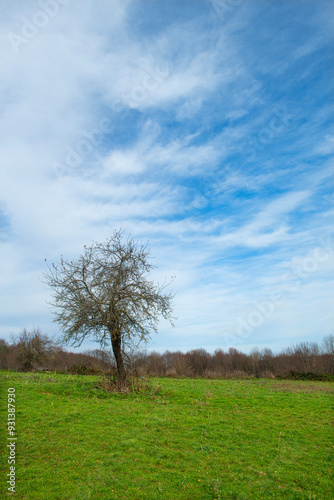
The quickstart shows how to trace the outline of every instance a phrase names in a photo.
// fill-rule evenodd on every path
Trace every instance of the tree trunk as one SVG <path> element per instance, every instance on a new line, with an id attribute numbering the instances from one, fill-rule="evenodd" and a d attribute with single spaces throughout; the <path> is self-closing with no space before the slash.
<path id="1" fill-rule="evenodd" d="M 124 364 L 121 349 L 121 338 L 119 335 L 116 337 L 112 335 L 111 334 L 111 338 L 113 353 L 114 354 L 117 366 L 117 384 L 118 388 L 122 388 L 125 384 L 126 376 Z"/>

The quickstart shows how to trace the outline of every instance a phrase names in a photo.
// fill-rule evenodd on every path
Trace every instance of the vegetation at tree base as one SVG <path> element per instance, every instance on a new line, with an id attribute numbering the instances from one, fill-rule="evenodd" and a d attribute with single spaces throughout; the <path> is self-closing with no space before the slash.
<path id="1" fill-rule="evenodd" d="M 245 378 L 250 377 L 275 378 L 285 378 L 305 380 L 332 380 L 334 375 L 334 335 L 325 336 L 320 346 L 316 343 L 302 342 L 277 354 L 268 349 L 253 349 L 250 354 L 245 354 L 234 348 L 229 348 L 226 352 L 220 349 L 211 354 L 202 349 L 191 350 L 185 353 L 168 351 L 164 353 L 140 351 L 124 352 L 124 359 L 125 369 L 128 374 L 139 376 L 227 378 Z M 65 351 L 37 329 L 30 332 L 24 330 L 12 344 L 7 344 L 4 340 L 0 340 L 0 369 L 27 371 L 42 370 L 67 372 L 84 375 L 105 372 L 115 375 L 116 365 L 112 352 L 98 349 L 87 351 L 83 353 L 74 353 Z"/>
<path id="2" fill-rule="evenodd" d="M 166 378 L 152 379 L 151 384 L 158 387 L 156 392 L 109 393 L 98 387 L 100 377 L 47 373 L 20 373 L 1 371 L 0 376 L 0 390 L 2 421 L 6 420 L 6 396 L 8 387 L 16 387 L 18 453 L 16 491 L 16 498 L 56 500 L 94 499 L 109 500 L 152 500 L 156 499 L 175 500 L 289 500 L 332 499 L 333 485 L 331 473 L 333 461 L 333 436 L 331 424 L 333 402 L 332 385 L 327 382 L 318 382 L 266 379 L 233 380 L 179 379 Z M 6 498 L 7 457 L 4 452 L 0 461 L 3 479 L 0 485 L 0 498 Z"/>
<path id="3" fill-rule="evenodd" d="M 164 293 L 165 285 L 156 285 L 148 279 L 149 272 L 154 268 L 149 259 L 150 253 L 146 245 L 139 246 L 130 238 L 124 241 L 122 231 L 116 231 L 113 237 L 103 243 L 95 243 L 85 249 L 84 254 L 74 261 L 69 261 L 62 258 L 59 264 L 51 264 L 45 274 L 46 283 L 53 289 L 53 300 L 51 304 L 54 308 L 55 320 L 63 332 L 63 341 L 68 344 L 80 346 L 85 339 L 91 337 L 103 347 L 111 345 L 117 367 L 117 378 L 120 388 L 125 384 L 126 374 L 123 356 L 126 346 L 131 345 L 135 339 L 147 342 L 152 332 L 157 333 L 157 326 L 160 316 L 172 321 L 171 301 L 173 295 Z"/>

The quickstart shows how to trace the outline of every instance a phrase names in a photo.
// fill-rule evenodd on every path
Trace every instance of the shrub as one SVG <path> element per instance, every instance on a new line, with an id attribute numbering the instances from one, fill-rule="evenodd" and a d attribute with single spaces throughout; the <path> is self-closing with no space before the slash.
<path id="1" fill-rule="evenodd" d="M 111 374 L 109 373 L 102 376 L 99 382 L 96 387 L 101 389 L 107 392 L 120 392 L 128 394 L 131 393 L 139 394 L 143 393 L 151 395 L 157 395 L 161 390 L 161 385 L 157 386 L 152 384 L 150 380 L 144 377 L 127 376 L 125 382 L 121 388 L 117 382 L 117 378 L 116 374 Z"/>
<path id="2" fill-rule="evenodd" d="M 80 365 L 78 364 L 74 364 L 68 371 L 68 373 L 79 375 L 95 375 L 101 373 L 101 371 L 91 367 L 88 367 L 84 364 Z"/>
<path id="3" fill-rule="evenodd" d="M 325 381 L 334 382 L 334 377 L 333 375 L 325 374 L 317 374 L 310 372 L 306 372 L 308 373 L 292 371 L 287 375 L 280 375 L 276 377 L 279 379 L 302 380 L 305 381 Z"/>

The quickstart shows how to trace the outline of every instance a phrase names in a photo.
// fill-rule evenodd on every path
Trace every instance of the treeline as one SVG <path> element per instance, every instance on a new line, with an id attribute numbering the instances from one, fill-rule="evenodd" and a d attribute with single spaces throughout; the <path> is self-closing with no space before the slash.
<path id="1" fill-rule="evenodd" d="M 113 364 L 107 352 L 98 349 L 81 353 L 75 353 L 66 351 L 60 346 L 46 335 L 41 333 L 39 329 L 35 329 L 30 332 L 24 329 L 21 334 L 8 343 L 0 338 L 0 369 L 4 369 L 18 371 L 50 371 L 71 372 L 75 373 L 84 372 L 104 371 L 112 368 Z"/>
<path id="2" fill-rule="evenodd" d="M 334 336 L 332 335 L 323 340 L 320 346 L 316 343 L 302 342 L 292 347 L 283 350 L 279 354 L 275 354 L 269 349 L 253 349 L 250 354 L 245 354 L 232 347 L 226 352 L 218 348 L 212 355 L 203 349 L 192 350 L 186 353 L 178 352 L 166 352 L 162 354 L 155 352 L 149 353 L 138 353 L 133 355 L 132 367 L 139 375 L 162 376 L 176 376 L 216 378 L 222 377 L 227 378 L 259 377 L 266 378 L 280 377 L 285 378 L 325 379 L 327 375 L 329 379 L 334 376 Z"/>
<path id="3" fill-rule="evenodd" d="M 229 378 L 244 377 L 287 377 L 322 378 L 326 376 L 334 376 L 334 334 L 323 338 L 320 344 L 312 342 L 302 342 L 283 350 L 276 355 L 269 349 L 261 349 L 254 348 L 249 354 L 245 354 L 232 347 L 227 351 L 218 348 L 212 355 L 203 349 L 190 350 L 186 353 L 167 351 L 163 353 L 135 350 L 131 353 L 125 353 L 126 366 L 128 371 L 139 376 L 196 377 L 216 378 L 221 377 Z M 24 331 L 10 344 L 0 339 L 0 368 L 21 371 L 31 371 L 42 370 L 68 372 L 85 374 L 103 371 L 112 371 L 115 367 L 114 360 L 112 354 L 98 349 L 81 353 L 68 352 L 37 330 L 30 332 Z"/>

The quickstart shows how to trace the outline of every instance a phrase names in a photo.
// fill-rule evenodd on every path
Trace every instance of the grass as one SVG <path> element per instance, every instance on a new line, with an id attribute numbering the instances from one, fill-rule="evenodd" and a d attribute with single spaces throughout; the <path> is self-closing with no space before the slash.
<path id="1" fill-rule="evenodd" d="M 332 498 L 333 438 L 330 420 L 333 407 L 332 384 L 328 382 L 313 382 L 262 380 L 153 379 L 152 384 L 159 387 L 151 393 L 129 394 L 108 394 L 97 387 L 98 377 L 56 374 L 26 374 L 1 371 L 1 422 L 6 423 L 7 387 L 16 387 L 17 446 L 16 453 L 16 498 L 41 500 L 150 499 L 196 500 L 233 499 L 238 500 L 255 499 L 316 500 Z M 0 498 L 7 498 L 6 474 L 9 470 L 6 451 L 2 453 Z M 3 438 L 2 451 L 7 449 Z"/>

